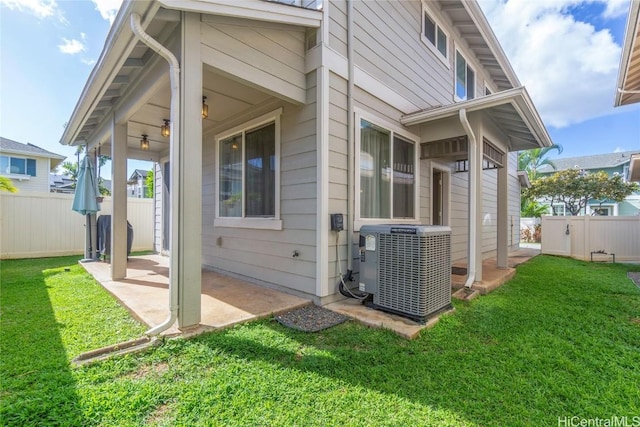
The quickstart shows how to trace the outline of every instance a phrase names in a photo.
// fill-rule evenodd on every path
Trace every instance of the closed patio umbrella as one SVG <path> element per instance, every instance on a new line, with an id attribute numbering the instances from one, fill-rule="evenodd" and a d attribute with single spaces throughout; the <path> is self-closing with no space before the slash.
<path id="1" fill-rule="evenodd" d="M 96 199 L 97 195 L 96 177 L 93 164 L 88 156 L 85 156 L 79 168 L 78 175 L 72 208 L 72 210 L 87 216 L 87 220 L 86 227 L 89 238 L 89 253 L 91 257 L 93 252 L 91 238 L 91 215 L 99 212 L 99 205 Z"/>

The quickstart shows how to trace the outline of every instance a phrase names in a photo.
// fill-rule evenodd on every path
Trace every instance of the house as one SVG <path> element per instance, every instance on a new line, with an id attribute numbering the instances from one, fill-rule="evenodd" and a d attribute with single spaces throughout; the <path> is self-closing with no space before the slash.
<path id="1" fill-rule="evenodd" d="M 5 138 L 0 137 L 0 175 L 9 178 L 17 189 L 21 192 L 27 191 L 32 192 L 49 192 L 50 187 L 49 178 L 50 172 L 58 166 L 65 158 L 64 156 L 50 152 L 30 143 L 25 144 Z"/>
<path id="2" fill-rule="evenodd" d="M 468 284 L 482 280 L 482 259 L 495 256 L 499 267 L 506 267 L 508 250 L 519 247 L 519 183 L 516 151 L 552 145 L 548 134 L 528 94 L 516 76 L 476 1 L 464 0 L 371 2 L 338 0 L 282 2 L 254 0 L 241 1 L 158 0 L 145 2 L 125 1 L 116 18 L 101 55 L 84 88 L 60 141 L 66 145 L 86 145 L 88 153 L 111 152 L 113 191 L 111 276 L 116 280 L 126 275 L 126 159 L 156 162 L 156 250 L 170 255 L 171 316 L 177 315 L 180 328 L 200 322 L 201 268 L 211 269 L 252 282 L 310 298 L 320 305 L 342 298 L 338 291 L 339 271 L 358 271 L 357 247 L 360 227 L 366 224 L 438 224 L 452 227 L 452 259 L 468 261 Z M 345 232 L 331 231 L 329 214 L 343 214 Z"/>
<path id="3" fill-rule="evenodd" d="M 620 175 L 627 181 L 629 177 L 629 172 L 631 161 L 634 155 L 640 155 L 640 148 L 639 150 L 586 156 L 556 159 L 553 160 L 555 170 L 547 164 L 538 169 L 538 173 L 542 176 L 549 176 L 556 172 L 569 169 L 576 169 L 590 173 L 595 173 L 601 171 L 606 172 L 609 176 Z M 591 200 L 587 205 L 585 214 L 589 215 L 610 216 L 634 216 L 640 214 L 640 194 L 632 194 L 623 201 L 619 203 L 612 201 L 607 201 L 601 204 L 600 201 Z M 554 210 L 556 215 L 570 215 L 570 212 L 565 212 L 565 205 L 561 203 L 554 205 Z"/>
<path id="4" fill-rule="evenodd" d="M 617 83 L 614 106 L 617 107 L 628 105 L 640 102 L 640 1 L 636 0 L 632 0 L 630 4 L 630 9 L 625 34 Z M 629 179 L 632 181 L 640 182 L 640 154 L 636 154 L 632 156 L 629 168 Z"/>
<path id="5" fill-rule="evenodd" d="M 75 190 L 75 180 L 71 176 L 60 174 L 50 173 L 49 177 L 50 179 L 50 192 L 55 193 L 74 194 Z"/>
<path id="6" fill-rule="evenodd" d="M 148 171 L 137 169 L 136 168 L 129 178 L 127 182 L 127 191 L 128 197 L 143 198 L 147 198 L 147 187 L 146 182 Z"/>

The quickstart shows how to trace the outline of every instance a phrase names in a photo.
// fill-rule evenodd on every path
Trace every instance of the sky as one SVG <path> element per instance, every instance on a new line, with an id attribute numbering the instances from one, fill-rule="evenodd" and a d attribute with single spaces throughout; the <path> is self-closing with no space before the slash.
<path id="1" fill-rule="evenodd" d="M 621 51 L 630 0 L 480 0 L 480 4 L 522 84 L 526 86 L 554 142 L 563 146 L 562 154 L 551 153 L 551 158 L 589 155 L 640 149 L 640 104 L 614 109 L 613 104 Z M 121 0 L 0 0 L 0 136 L 24 143 L 29 142 L 50 151 L 74 158 L 75 148 L 61 145 L 59 141 L 90 73 L 101 52 L 104 42 Z M 129 172 L 136 168 L 150 169 L 150 163 L 129 161 Z M 102 176 L 108 179 L 109 169 L 102 171 Z"/>

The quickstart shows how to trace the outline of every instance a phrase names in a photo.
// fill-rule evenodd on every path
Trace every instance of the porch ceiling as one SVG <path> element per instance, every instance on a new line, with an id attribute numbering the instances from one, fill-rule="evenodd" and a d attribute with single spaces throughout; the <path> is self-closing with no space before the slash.
<path id="1" fill-rule="evenodd" d="M 615 106 L 621 106 L 640 102 L 640 2 L 636 1 L 632 1 L 630 5 L 630 10 L 626 30 L 618 77 L 617 88 L 623 92 L 617 91 L 615 97 Z M 625 91 L 633 93 L 623 93 Z"/>
<path id="2" fill-rule="evenodd" d="M 408 126 L 422 124 L 457 116 L 462 108 L 469 113 L 480 111 L 486 114 L 509 138 L 509 151 L 517 151 L 553 145 L 541 119 L 538 114 L 524 87 L 520 87 L 483 97 L 446 106 L 418 112 L 406 115 L 400 119 L 401 123 Z"/>
<path id="3" fill-rule="evenodd" d="M 473 52 L 480 64 L 490 75 L 496 86 L 497 91 L 507 90 L 521 85 L 497 39 L 483 13 L 476 2 L 470 2 L 462 0 L 440 0 L 441 8 L 450 19 L 460 35 L 460 40 L 465 40 L 469 48 Z"/>

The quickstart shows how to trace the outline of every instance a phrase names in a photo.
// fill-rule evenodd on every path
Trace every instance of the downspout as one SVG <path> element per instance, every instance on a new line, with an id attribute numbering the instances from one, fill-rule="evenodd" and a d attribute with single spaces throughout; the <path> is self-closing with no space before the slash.
<path id="1" fill-rule="evenodd" d="M 355 125 L 354 120 L 354 104 L 353 100 L 354 78 L 353 43 L 353 4 L 352 0 L 347 0 L 347 49 L 348 71 L 347 94 L 347 117 L 348 133 L 347 137 L 348 151 L 347 160 L 348 164 L 347 185 L 348 189 L 347 208 L 347 243 L 348 247 L 347 256 L 347 275 L 350 280 L 353 269 L 353 244 L 354 222 L 355 200 L 355 183 L 354 140 Z"/>
<path id="2" fill-rule="evenodd" d="M 466 109 L 463 108 L 459 110 L 459 118 L 462 126 L 467 134 L 469 143 L 468 151 L 470 155 L 469 162 L 470 167 L 469 174 L 469 182 L 468 186 L 469 196 L 469 232 L 468 265 L 468 276 L 465 284 L 465 288 L 471 288 L 475 280 L 476 270 L 476 259 L 477 247 L 476 243 L 477 225 L 476 219 L 477 215 L 477 197 L 476 180 L 477 150 L 477 143 L 475 135 L 472 130 L 467 117 Z"/>
<path id="3" fill-rule="evenodd" d="M 179 86 L 180 66 L 177 59 L 167 48 L 163 46 L 144 31 L 140 22 L 140 16 L 136 13 L 131 14 L 131 28 L 134 34 L 146 45 L 165 59 L 166 59 L 170 67 L 170 84 L 171 90 L 170 113 L 171 132 L 170 135 L 170 147 L 179 142 L 178 138 L 179 132 L 178 125 L 179 103 Z M 157 335 L 169 328 L 175 323 L 179 306 L 178 299 L 178 288 L 175 284 L 173 278 L 173 272 L 170 272 L 169 291 L 169 316 L 164 322 L 148 330 L 145 335 Z M 174 269 L 174 264 L 172 261 L 170 269 Z M 173 235 L 174 230 L 170 230 L 170 235 Z M 171 258 L 177 254 L 171 253 Z M 171 221 L 171 226 L 173 229 L 173 221 Z"/>

